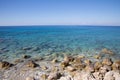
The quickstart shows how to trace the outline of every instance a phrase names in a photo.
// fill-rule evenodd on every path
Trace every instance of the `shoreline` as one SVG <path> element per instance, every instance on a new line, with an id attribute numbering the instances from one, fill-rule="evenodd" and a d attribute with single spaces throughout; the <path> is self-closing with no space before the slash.
<path id="1" fill-rule="evenodd" d="M 15 60 L 14 63 L 10 63 L 6 61 L 1 61 L 0 64 L 0 79 L 5 80 L 119 80 L 120 78 L 120 60 L 112 60 L 110 57 L 110 55 L 113 55 L 112 52 L 109 51 L 105 49 L 103 49 L 104 53 L 104 55 L 107 55 L 107 57 L 103 57 L 103 59 L 101 55 L 95 55 L 93 56 L 94 60 L 89 58 L 89 57 L 82 55 L 71 56 L 69 55 L 64 55 L 63 59 L 61 60 L 60 60 L 56 57 L 52 60 L 46 59 L 41 57 L 35 58 L 33 58 L 28 55 L 26 55 L 22 56 L 22 58 Z"/>

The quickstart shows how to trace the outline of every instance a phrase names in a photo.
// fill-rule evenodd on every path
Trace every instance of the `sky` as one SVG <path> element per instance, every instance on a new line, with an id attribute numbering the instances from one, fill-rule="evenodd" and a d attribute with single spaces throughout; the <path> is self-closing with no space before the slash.
<path id="1" fill-rule="evenodd" d="M 0 26 L 4 26 L 19 25 L 115 25 L 120 26 L 120 0 L 0 0 Z"/>

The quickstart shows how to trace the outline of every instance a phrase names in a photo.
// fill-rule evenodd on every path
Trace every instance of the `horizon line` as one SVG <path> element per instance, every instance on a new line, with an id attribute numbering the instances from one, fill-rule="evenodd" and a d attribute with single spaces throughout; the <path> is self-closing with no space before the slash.
<path id="1" fill-rule="evenodd" d="M 73 24 L 44 24 L 40 25 L 0 25 L 0 27 L 9 27 L 22 26 L 26 26 L 24 27 L 31 26 L 116 26 L 117 27 L 118 26 L 119 28 L 120 25 L 89 25 L 91 24 L 87 25 L 79 25 L 75 24 L 77 25 Z"/>

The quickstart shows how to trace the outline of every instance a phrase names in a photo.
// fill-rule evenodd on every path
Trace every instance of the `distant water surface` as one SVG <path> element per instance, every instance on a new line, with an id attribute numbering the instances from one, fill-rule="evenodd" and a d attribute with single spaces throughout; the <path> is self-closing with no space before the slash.
<path id="1" fill-rule="evenodd" d="M 1 25 L 0 30 L 0 59 L 3 60 L 9 60 L 21 57 L 21 55 L 27 54 L 32 56 L 35 57 L 39 55 L 41 56 L 52 55 L 56 54 L 58 56 L 62 54 L 62 53 L 67 54 L 75 55 L 76 54 L 92 55 L 99 53 L 102 50 L 100 49 L 106 48 L 112 50 L 117 55 L 116 58 L 120 58 L 120 28 L 119 26 L 115 27 L 117 26 L 17 26 L 11 27 L 13 26 L 6 27 L 2 27 Z"/>

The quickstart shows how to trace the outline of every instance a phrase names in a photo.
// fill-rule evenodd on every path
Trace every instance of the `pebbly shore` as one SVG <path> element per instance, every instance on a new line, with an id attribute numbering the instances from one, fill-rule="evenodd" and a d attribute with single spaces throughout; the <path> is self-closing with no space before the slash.
<path id="1" fill-rule="evenodd" d="M 21 58 L 17 59 L 13 62 L 5 61 L 0 61 L 0 80 L 120 80 L 120 61 L 119 59 L 115 60 L 114 61 L 111 57 L 115 54 L 113 52 L 107 49 L 103 49 L 102 48 L 101 53 L 91 56 L 93 57 L 89 57 L 82 55 L 73 55 L 75 56 L 67 55 L 63 55 L 65 56 L 61 59 L 59 59 L 56 55 L 51 61 L 50 56 L 47 56 L 47 58 L 38 56 L 39 57 L 33 58 L 31 56 L 27 55 L 22 56 Z M 104 58 L 103 55 L 106 55 Z"/>

